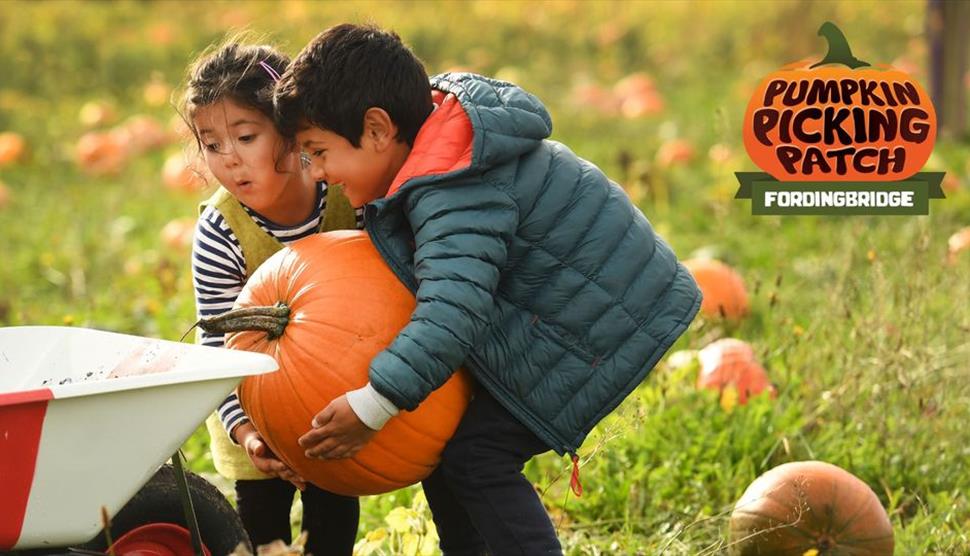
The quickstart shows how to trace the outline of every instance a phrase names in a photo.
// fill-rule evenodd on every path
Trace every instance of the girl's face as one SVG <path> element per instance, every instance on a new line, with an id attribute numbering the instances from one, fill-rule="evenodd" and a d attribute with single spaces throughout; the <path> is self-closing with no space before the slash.
<path id="1" fill-rule="evenodd" d="M 282 138 L 269 118 L 259 111 L 239 104 L 232 100 L 226 99 L 197 109 L 193 119 L 202 145 L 204 158 L 210 171 L 227 190 L 242 203 L 276 223 L 287 224 L 298 222 L 307 216 L 305 207 L 301 207 L 305 196 L 298 184 L 304 182 L 297 153 L 289 152 L 277 161 Z"/>

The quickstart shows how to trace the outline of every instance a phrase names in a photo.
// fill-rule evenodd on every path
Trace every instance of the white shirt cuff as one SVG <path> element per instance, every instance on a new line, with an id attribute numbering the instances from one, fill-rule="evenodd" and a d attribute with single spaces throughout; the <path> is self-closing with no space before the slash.
<path id="1" fill-rule="evenodd" d="M 353 411 L 364 424 L 373 430 L 380 430 L 389 419 L 399 413 L 399 409 L 389 400 L 374 389 L 369 382 L 364 387 L 347 392 L 346 398 Z"/>

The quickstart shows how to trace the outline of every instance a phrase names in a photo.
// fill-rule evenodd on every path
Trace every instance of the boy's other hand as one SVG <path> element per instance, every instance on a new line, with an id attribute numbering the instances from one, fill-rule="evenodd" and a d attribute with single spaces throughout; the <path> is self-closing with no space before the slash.
<path id="1" fill-rule="evenodd" d="M 376 432 L 365 425 L 357 416 L 344 395 L 337 398 L 313 418 L 310 431 L 303 435 L 298 442 L 306 451 L 306 458 L 337 459 L 352 457 L 367 444 Z"/>
<path id="2" fill-rule="evenodd" d="M 233 435 L 246 452 L 255 467 L 261 472 L 267 475 L 278 477 L 290 482 L 302 491 L 306 489 L 306 481 L 279 459 L 274 454 L 250 422 L 238 426 L 233 432 Z"/>

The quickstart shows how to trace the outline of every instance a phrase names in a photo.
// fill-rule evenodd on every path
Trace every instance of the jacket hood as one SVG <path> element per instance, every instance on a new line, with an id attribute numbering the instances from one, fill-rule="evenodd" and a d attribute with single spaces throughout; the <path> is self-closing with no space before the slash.
<path id="1" fill-rule="evenodd" d="M 389 189 L 387 196 L 393 195 L 405 182 L 416 177 L 450 174 L 461 171 L 484 171 L 529 152 L 551 134 L 552 124 L 549 113 L 537 98 L 516 85 L 469 73 L 447 73 L 432 77 L 431 84 L 437 108 L 427 119 L 417 135 L 410 154 Z"/>

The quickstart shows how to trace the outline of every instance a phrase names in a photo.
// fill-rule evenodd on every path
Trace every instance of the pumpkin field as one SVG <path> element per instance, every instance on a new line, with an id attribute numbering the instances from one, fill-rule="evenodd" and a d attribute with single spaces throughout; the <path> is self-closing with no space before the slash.
<path id="1" fill-rule="evenodd" d="M 857 57 L 904 71 L 930 89 L 927 1 L 890 2 L 549 1 L 171 2 L 125 1 L 108 3 L 0 2 L 0 326 L 43 325 L 80 326 L 172 340 L 180 340 L 196 321 L 190 256 L 197 206 L 214 191 L 215 179 L 198 172 L 199 154 L 175 108 L 188 66 L 206 47 L 238 32 L 294 55 L 317 33 L 338 22 L 369 22 L 395 30 L 424 62 L 429 74 L 469 70 L 521 85 L 542 100 L 553 117 L 552 138 L 596 165 L 623 188 L 693 273 L 707 296 L 699 316 L 644 382 L 590 434 L 578 453 L 582 496 L 569 488 L 574 462 L 549 452 L 527 463 L 524 474 L 536 485 L 568 555 L 712 555 L 737 553 L 741 540 L 730 522 L 736 503 L 759 476 L 783 464 L 814 460 L 838 466 L 866 484 L 887 514 L 898 556 L 970 553 L 970 139 L 941 133 L 923 171 L 944 172 L 944 199 L 933 199 L 927 216 L 752 216 L 749 200 L 735 199 L 738 171 L 759 171 L 745 151 L 742 130 L 746 105 L 763 78 L 789 62 L 826 55 L 818 27 L 828 20 L 840 26 Z M 439 554 L 436 535 L 421 488 L 414 486 L 363 499 L 355 555 Z M 182 447 L 190 468 L 231 496 L 232 484 L 215 473 L 203 426 Z M 794 517 L 780 510 L 769 518 L 782 523 Z M 970 72 L 961 81 L 970 99 Z"/>

